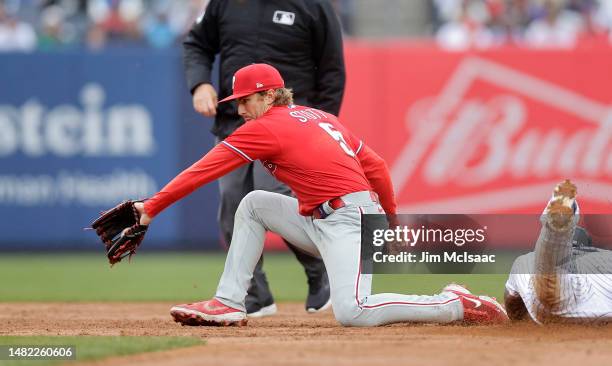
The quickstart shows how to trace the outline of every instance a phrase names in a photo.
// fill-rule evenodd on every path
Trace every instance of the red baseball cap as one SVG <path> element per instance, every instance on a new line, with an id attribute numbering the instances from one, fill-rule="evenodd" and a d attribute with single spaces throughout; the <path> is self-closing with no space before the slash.
<path id="1" fill-rule="evenodd" d="M 261 91 L 272 89 L 282 88 L 285 86 L 284 81 L 278 70 L 272 66 L 267 64 L 253 64 L 240 69 L 234 74 L 233 81 L 233 94 L 221 100 L 219 103 L 243 97 Z"/>

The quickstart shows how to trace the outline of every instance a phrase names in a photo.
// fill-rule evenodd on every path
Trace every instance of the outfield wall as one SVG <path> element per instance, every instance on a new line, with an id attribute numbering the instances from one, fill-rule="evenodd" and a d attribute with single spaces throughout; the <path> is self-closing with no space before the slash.
<path id="1" fill-rule="evenodd" d="M 348 79 L 341 119 L 388 161 L 402 213 L 428 213 L 539 212 L 543 207 L 553 184 L 568 176 L 579 182 L 583 211 L 612 213 L 612 88 L 612 48 L 592 45 L 566 51 L 539 51 L 509 48 L 478 52 L 448 53 L 428 44 L 347 42 L 346 50 Z M 124 198 L 147 197 L 212 146 L 211 121 L 195 114 L 183 79 L 180 51 L 118 50 L 97 53 L 77 52 L 53 54 L 0 54 L 0 249 L 57 247 L 90 248 L 95 242 L 93 234 L 82 230 L 98 213 Z M 216 224 L 217 188 L 214 183 L 161 215 L 149 233 L 148 246 L 162 248 L 219 248 Z"/>
<path id="2" fill-rule="evenodd" d="M 0 162 L 0 248 L 8 248 L 89 247 L 95 242 L 93 233 L 83 231 L 99 213 L 124 199 L 150 196 L 184 168 L 211 148 L 214 142 L 208 130 L 212 122 L 192 112 L 189 94 L 183 78 L 180 53 L 176 50 L 168 52 L 145 50 L 117 50 L 100 53 L 75 52 L 19 55 L 5 54 L 0 55 Z M 215 223 L 217 192 L 215 185 L 209 185 L 185 202 L 162 213 L 150 231 L 149 245 L 163 247 L 173 245 L 178 248 L 190 245 L 216 247 L 218 234 Z"/>
<path id="3" fill-rule="evenodd" d="M 389 163 L 402 212 L 419 213 L 541 212 L 555 182 L 568 176 L 578 183 L 583 210 L 590 212 L 612 212 L 612 50 L 609 46 L 586 45 L 576 50 L 532 50 L 509 48 L 478 52 L 450 53 L 425 45 L 353 43 L 347 50 L 348 64 L 348 87 L 342 116 L 358 135 L 365 136 L 366 142 L 383 155 Z"/>

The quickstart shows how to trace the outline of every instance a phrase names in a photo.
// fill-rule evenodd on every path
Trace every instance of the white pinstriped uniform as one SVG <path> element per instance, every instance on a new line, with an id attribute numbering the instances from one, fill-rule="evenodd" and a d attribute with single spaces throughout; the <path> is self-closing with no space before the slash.
<path id="1" fill-rule="evenodd" d="M 612 321 L 612 275 L 610 269 L 605 270 L 606 261 L 608 268 L 612 262 L 612 252 L 600 249 L 595 252 L 582 252 L 574 249 L 575 264 L 583 269 L 579 271 L 587 273 L 575 274 L 569 273 L 561 276 L 563 304 L 558 310 L 554 311 L 554 315 L 565 318 L 582 319 L 599 319 L 606 318 Z M 506 283 L 506 288 L 511 295 L 520 295 L 524 302 L 530 316 L 535 322 L 540 322 L 537 315 L 543 312 L 542 305 L 537 298 L 534 286 L 535 253 L 531 252 L 516 259 L 514 263 L 509 277 Z M 608 272 L 606 273 L 598 273 L 593 271 Z"/>
<path id="2" fill-rule="evenodd" d="M 545 316 L 552 316 L 566 319 L 590 321 L 603 320 L 612 321 L 612 251 L 591 247 L 572 247 L 572 238 L 579 215 L 579 211 L 576 205 L 574 218 L 571 229 L 562 233 L 556 233 L 547 226 L 545 214 L 541 216 L 542 228 L 534 251 L 519 257 L 514 262 L 508 279 L 505 286 L 507 291 L 513 296 L 519 295 L 522 299 L 531 318 L 538 323 L 545 321 Z M 536 273 L 558 274 L 558 296 L 554 302 L 554 308 L 543 304 L 538 298 L 535 287 Z M 541 264 L 548 261 L 550 270 L 544 271 L 538 268 L 537 263 Z M 542 254 L 547 252 L 548 258 L 541 258 Z"/>

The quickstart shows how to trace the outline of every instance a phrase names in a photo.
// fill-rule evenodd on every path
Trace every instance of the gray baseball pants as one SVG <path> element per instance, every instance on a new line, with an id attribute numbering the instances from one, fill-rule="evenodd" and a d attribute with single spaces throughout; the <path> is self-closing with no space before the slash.
<path id="1" fill-rule="evenodd" d="M 245 311 L 244 302 L 253 272 L 262 253 L 265 233 L 268 229 L 282 236 L 303 251 L 322 258 L 326 266 L 331 288 L 332 307 L 337 320 L 344 326 L 373 326 L 397 322 L 432 322 L 445 323 L 463 319 L 463 307 L 457 295 L 447 292 L 432 296 L 405 295 L 389 293 L 371 295 L 371 275 L 360 274 L 361 213 L 379 213 L 379 205 L 372 201 L 368 191 L 352 193 L 342 197 L 346 205 L 323 219 L 301 216 L 298 212 L 297 199 L 279 194 L 254 190 L 243 199 L 236 212 L 234 232 L 224 269 L 215 297 L 225 305 Z"/>
<path id="2" fill-rule="evenodd" d="M 289 196 L 293 195 L 289 187 L 275 179 L 258 161 L 242 166 L 219 179 L 220 201 L 218 219 L 223 237 L 226 243 L 232 243 L 232 235 L 234 231 L 235 215 L 240 203 L 246 195 L 256 189 L 283 194 Z M 249 296 L 256 299 L 261 307 L 274 302 L 263 267 L 263 259 L 261 255 L 253 271 L 253 275 L 248 292 Z M 294 247 L 289 241 L 285 243 L 290 248 L 304 268 L 308 278 L 318 278 L 326 273 L 322 259 L 304 253 Z"/>

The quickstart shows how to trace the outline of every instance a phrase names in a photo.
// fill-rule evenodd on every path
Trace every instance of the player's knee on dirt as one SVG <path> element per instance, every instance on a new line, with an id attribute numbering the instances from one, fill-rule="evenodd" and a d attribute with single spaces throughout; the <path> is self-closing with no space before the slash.
<path id="1" fill-rule="evenodd" d="M 355 297 L 339 300 L 334 300 L 332 296 L 332 305 L 335 318 L 342 326 L 351 326 L 355 327 L 362 326 L 366 326 L 369 324 L 365 324 L 363 319 L 360 317 L 362 310 L 358 305 L 356 301 Z"/>

